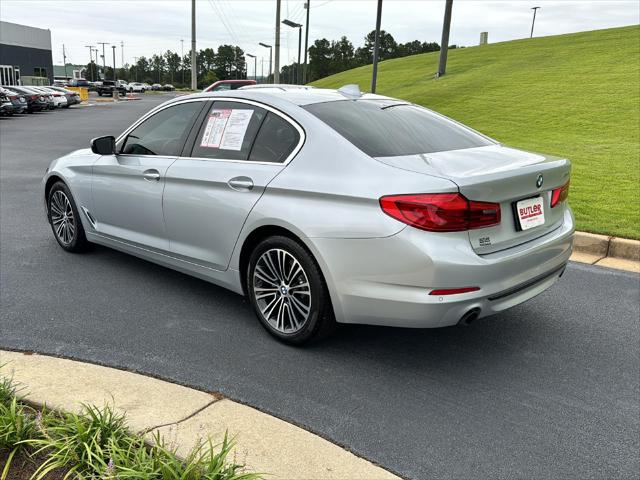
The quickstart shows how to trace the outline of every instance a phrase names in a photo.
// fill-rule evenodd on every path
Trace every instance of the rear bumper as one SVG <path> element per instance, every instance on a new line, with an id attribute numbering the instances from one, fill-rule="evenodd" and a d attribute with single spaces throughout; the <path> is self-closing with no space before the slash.
<path id="1" fill-rule="evenodd" d="M 456 325 L 466 313 L 477 309 L 479 317 L 495 314 L 531 299 L 553 285 L 562 274 L 572 251 L 574 227 L 573 215 L 567 207 L 562 225 L 550 233 L 519 246 L 491 254 L 479 256 L 472 249 L 466 232 L 441 234 L 425 232 L 409 227 L 390 237 L 373 239 L 309 239 L 313 252 L 320 263 L 330 291 L 337 321 L 344 323 L 357 323 L 392 326 L 426 328 Z M 480 291 L 446 296 L 433 296 L 428 293 L 435 288 L 479 287 Z"/>

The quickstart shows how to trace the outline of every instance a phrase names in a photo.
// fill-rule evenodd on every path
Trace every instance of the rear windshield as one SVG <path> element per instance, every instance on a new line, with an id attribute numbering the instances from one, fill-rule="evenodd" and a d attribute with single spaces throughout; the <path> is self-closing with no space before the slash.
<path id="1" fill-rule="evenodd" d="M 490 140 L 452 121 L 421 107 L 388 100 L 363 100 L 351 101 L 347 100 L 306 105 L 304 108 L 334 129 L 357 147 L 372 157 L 388 157 L 456 150 L 492 145 Z"/>

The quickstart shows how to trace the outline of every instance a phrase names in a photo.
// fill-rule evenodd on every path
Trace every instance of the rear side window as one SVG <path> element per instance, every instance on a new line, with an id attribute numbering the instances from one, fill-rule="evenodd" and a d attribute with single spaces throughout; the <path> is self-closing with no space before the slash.
<path id="1" fill-rule="evenodd" d="M 121 150 L 122 154 L 143 155 L 176 156 L 180 155 L 193 121 L 203 108 L 203 102 L 187 102 L 163 109 L 146 120 L 129 133 L 126 138 Z"/>
<path id="2" fill-rule="evenodd" d="M 384 157 L 410 155 L 462 149 L 484 146 L 493 144 L 490 140 L 452 121 L 423 108 L 388 100 L 363 100 L 351 101 L 347 100 L 307 105 L 304 108 L 326 123 L 365 153 L 373 157 Z"/>
<path id="3" fill-rule="evenodd" d="M 248 160 L 262 162 L 283 163 L 299 142 L 300 136 L 297 130 L 285 120 L 276 114 L 269 112 L 266 117 L 257 136 Z"/>
<path id="4" fill-rule="evenodd" d="M 267 114 L 265 109 L 252 105 L 238 102 L 216 101 L 210 109 L 204 120 L 196 139 L 192 153 L 192 157 L 232 160 L 247 160 L 259 129 Z"/>

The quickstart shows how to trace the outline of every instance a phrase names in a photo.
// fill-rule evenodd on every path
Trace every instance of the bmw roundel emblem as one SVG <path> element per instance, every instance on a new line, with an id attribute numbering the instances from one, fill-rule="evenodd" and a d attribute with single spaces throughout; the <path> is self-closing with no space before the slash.
<path id="1" fill-rule="evenodd" d="M 541 188 L 543 184 L 543 175 L 541 174 L 539 174 L 537 178 L 536 183 L 537 188 Z"/>

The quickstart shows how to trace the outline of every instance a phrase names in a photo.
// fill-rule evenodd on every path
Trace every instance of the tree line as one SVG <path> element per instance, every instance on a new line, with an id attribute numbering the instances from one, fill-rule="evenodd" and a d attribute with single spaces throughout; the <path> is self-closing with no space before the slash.
<path id="1" fill-rule="evenodd" d="M 349 69 L 372 63 L 375 38 L 375 30 L 365 36 L 363 46 L 355 48 L 352 42 L 345 36 L 333 41 L 323 38 L 315 40 L 309 48 L 308 82 Z M 168 49 L 164 54 L 154 54 L 150 57 L 139 57 L 136 63 L 116 69 L 116 78 L 132 82 L 161 83 L 170 83 L 178 87 L 188 87 L 191 83 L 191 57 L 190 52 L 183 56 Z M 202 49 L 197 52 L 197 87 L 202 88 L 218 80 L 247 78 L 247 66 L 244 52 L 240 47 L 232 45 L 220 45 L 216 50 L 209 48 Z M 440 45 L 436 42 L 423 42 L 416 40 L 405 43 L 397 43 L 390 33 L 383 30 L 380 33 L 379 61 L 440 50 Z M 301 67 L 297 62 L 281 67 L 280 78 L 281 83 L 300 83 Z M 90 79 L 97 79 L 102 67 L 92 62 L 87 65 L 86 76 Z M 104 69 L 105 79 L 113 79 L 113 68 L 108 66 Z M 262 81 L 271 81 L 271 77 L 265 76 Z M 456 48 L 456 44 L 449 47 Z"/>

